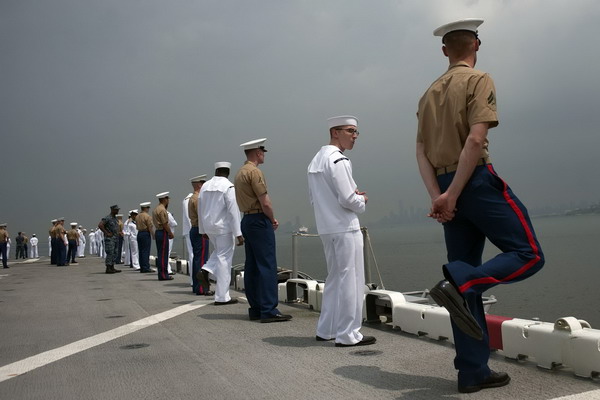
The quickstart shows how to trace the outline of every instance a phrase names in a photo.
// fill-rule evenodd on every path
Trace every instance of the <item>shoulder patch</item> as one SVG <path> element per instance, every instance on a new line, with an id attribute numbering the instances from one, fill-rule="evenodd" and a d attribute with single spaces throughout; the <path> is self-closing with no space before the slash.
<path id="1" fill-rule="evenodd" d="M 491 91 L 487 99 L 488 104 L 492 106 L 496 104 L 496 102 L 495 95 L 493 91 Z"/>

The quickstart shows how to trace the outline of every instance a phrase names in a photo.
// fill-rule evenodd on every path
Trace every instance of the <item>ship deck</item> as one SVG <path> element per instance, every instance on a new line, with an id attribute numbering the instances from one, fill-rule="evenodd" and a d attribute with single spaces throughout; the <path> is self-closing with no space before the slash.
<path id="1" fill-rule="evenodd" d="M 264 324 L 248 320 L 244 293 L 231 292 L 242 300 L 236 305 L 213 306 L 211 298 L 192 295 L 188 276 L 178 273 L 173 281 L 159 282 L 155 274 L 141 274 L 121 265 L 122 274 L 106 275 L 101 258 L 89 256 L 68 267 L 50 266 L 48 258 L 12 264 L 0 272 L 0 399 L 7 399 L 241 399 L 496 399 L 600 399 L 600 385 L 594 380 L 575 377 L 568 369 L 542 370 L 531 362 L 515 361 L 493 354 L 489 364 L 493 369 L 508 372 L 513 379 L 509 386 L 466 395 L 457 393 L 453 345 L 403 333 L 383 324 L 365 325 L 361 332 L 378 337 L 376 345 L 351 348 L 337 348 L 330 342 L 317 342 L 314 337 L 318 314 L 301 304 L 280 304 L 280 311 L 294 315 L 291 322 Z"/>

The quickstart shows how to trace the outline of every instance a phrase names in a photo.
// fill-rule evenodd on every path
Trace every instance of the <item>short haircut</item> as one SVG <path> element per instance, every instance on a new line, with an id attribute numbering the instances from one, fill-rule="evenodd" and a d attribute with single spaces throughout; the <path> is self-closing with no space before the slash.
<path id="1" fill-rule="evenodd" d="M 460 30 L 458 31 L 454 31 L 447 34 L 443 37 L 443 42 L 448 51 L 455 56 L 461 57 L 466 55 L 472 50 L 472 46 L 477 38 L 477 36 L 474 32 L 465 30 Z"/>

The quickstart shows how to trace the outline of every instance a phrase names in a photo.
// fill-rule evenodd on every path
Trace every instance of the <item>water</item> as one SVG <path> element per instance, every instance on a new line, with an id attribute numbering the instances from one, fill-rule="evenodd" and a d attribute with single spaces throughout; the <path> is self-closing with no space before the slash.
<path id="1" fill-rule="evenodd" d="M 546 259 L 545 268 L 529 279 L 515 284 L 495 286 L 485 294 L 494 294 L 499 300 L 490 312 L 494 314 L 529 319 L 537 317 L 543 321 L 554 322 L 557 318 L 571 316 L 588 321 L 595 329 L 600 329 L 599 285 L 600 281 L 600 264 L 598 254 L 600 250 L 600 215 L 533 218 L 533 223 Z M 400 226 L 390 229 L 369 229 L 373 249 L 385 288 L 389 290 L 405 291 L 422 290 L 431 287 L 442 278 L 441 266 L 446 260 L 446 252 L 441 226 L 434 222 L 427 221 L 420 225 Z M 324 279 L 326 275 L 326 266 L 320 238 L 300 238 L 299 269 L 317 279 Z M 291 234 L 277 233 L 278 261 L 280 266 L 291 267 Z M 484 260 L 492 257 L 499 251 L 491 244 L 487 242 Z M 243 263 L 244 253 L 237 249 L 234 263 Z M 372 282 L 379 282 L 377 270 L 372 266 Z"/>

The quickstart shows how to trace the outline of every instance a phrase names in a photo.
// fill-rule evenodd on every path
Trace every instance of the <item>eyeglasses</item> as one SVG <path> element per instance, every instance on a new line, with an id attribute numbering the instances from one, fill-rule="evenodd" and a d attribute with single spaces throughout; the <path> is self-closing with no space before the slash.
<path id="1" fill-rule="evenodd" d="M 357 136 L 361 133 L 359 131 L 353 128 L 335 128 L 335 130 L 339 130 L 347 132 L 351 134 L 352 135 L 356 134 Z"/>

